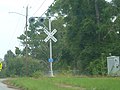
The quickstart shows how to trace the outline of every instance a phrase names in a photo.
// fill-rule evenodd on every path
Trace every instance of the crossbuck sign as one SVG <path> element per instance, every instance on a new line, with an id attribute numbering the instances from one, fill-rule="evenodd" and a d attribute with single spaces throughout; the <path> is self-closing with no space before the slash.
<path id="1" fill-rule="evenodd" d="M 43 40 L 46 42 L 50 39 L 51 39 L 55 42 L 57 42 L 57 40 L 53 35 L 58 31 L 55 29 L 51 32 L 49 32 L 49 31 L 45 29 L 44 31 L 48 36 Z"/>

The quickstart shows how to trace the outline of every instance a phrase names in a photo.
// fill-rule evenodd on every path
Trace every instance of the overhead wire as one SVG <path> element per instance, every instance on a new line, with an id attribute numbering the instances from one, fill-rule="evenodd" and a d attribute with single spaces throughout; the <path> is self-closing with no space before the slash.
<path id="1" fill-rule="evenodd" d="M 24 2 L 23 4 L 23 8 L 26 8 L 28 5 L 29 7 L 29 5 L 31 2 L 31 0 L 26 0 L 25 4 Z M 25 32 L 26 22 L 25 24 L 25 28 L 23 24 L 22 26 L 24 28 L 23 32 Z M 17 47 L 20 47 L 21 46 L 19 42 L 19 46 Z M 26 19 L 26 15 L 24 15 L 25 17 Z"/>
<path id="2" fill-rule="evenodd" d="M 12 35 L 8 43 L 8 47 L 11 48 L 11 46 L 14 46 L 16 45 L 16 41 L 18 40 L 14 41 L 13 42 L 13 38 L 17 38 L 16 39 L 18 38 L 15 36 L 18 32 L 19 34 L 18 29 L 19 31 L 18 26 L 21 26 L 21 24 L 23 28 L 23 21 L 22 23 L 21 18 L 20 16 L 15 27 Z M 19 0 L 16 2 L 20 3 L 20 1 Z M 26 5 L 24 4 L 28 2 L 28 0 L 23 4 Z M 11 44 L 12 41 L 12 45 Z M 13 13 L 14 13 L 14 12 L 13 11 Z M 17 15 L 17 12 L 16 13 Z M 19 14 L 19 13 L 18 12 L 18 14 Z"/>
<path id="3" fill-rule="evenodd" d="M 33 15 L 35 15 L 40 9 L 46 1 L 47 0 L 44 0 L 37 10 L 35 12 Z"/>
<path id="4" fill-rule="evenodd" d="M 10 48 L 12 43 L 12 46 L 15 46 L 15 41 L 13 41 L 13 38 L 17 38 L 16 39 L 18 38 L 15 36 L 18 32 L 19 29 L 18 28 L 19 26 L 23 26 L 22 23 L 21 21 L 20 23 L 21 18 L 20 16 L 15 27 L 12 35 L 8 43 L 8 45 Z"/>
<path id="5" fill-rule="evenodd" d="M 55 1 L 53 1 L 49 7 L 47 8 L 49 9 L 47 9 L 42 13 L 40 17 L 41 17 L 48 11 L 52 4 L 54 4 Z M 34 12 L 33 16 L 35 14 Z M 45 0 L 45 1 L 46 1 L 47 0 Z M 39 9 L 40 9 L 40 8 L 39 7 Z M 37 12 L 36 11 L 36 13 L 37 13 Z"/>
<path id="6" fill-rule="evenodd" d="M 12 39 L 13 39 L 15 34 L 17 33 L 15 32 L 19 32 L 17 30 L 19 29 L 17 29 L 20 24 L 19 23 L 19 19 L 15 28 L 15 31 L 13 33 L 11 39 L 10 37 L 10 42 L 8 43 L 9 47 L 10 47 Z M 47 0 L 44 0 L 37 10 L 35 12 L 33 15 L 37 13 L 46 1 Z M 45 10 L 41 16 L 43 16 L 45 13 L 49 8 L 46 10 Z M 50 7 L 54 2 L 49 6 Z M 28 2 L 28 1 L 29 0 L 25 1 Z M 24 2 L 24 4 L 25 4 L 25 3 Z M 15 45 L 15 42 L 14 43 Z"/>
<path id="7" fill-rule="evenodd" d="M 31 0 L 26 0 L 26 3 L 25 1 L 24 6 L 28 5 L 28 1 L 30 4 Z"/>

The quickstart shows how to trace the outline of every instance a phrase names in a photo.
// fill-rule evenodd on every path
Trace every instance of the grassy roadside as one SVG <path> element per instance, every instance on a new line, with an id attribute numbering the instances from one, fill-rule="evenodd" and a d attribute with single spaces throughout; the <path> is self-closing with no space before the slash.
<path id="1" fill-rule="evenodd" d="M 24 77 L 25 78 L 17 78 L 11 79 L 8 81 L 17 87 L 19 87 L 25 90 L 120 90 L 120 78 L 108 78 L 107 77 L 101 78 L 88 78 L 84 77 L 86 78 L 76 77 L 60 77 L 48 78 L 46 77 L 37 79 Z"/>

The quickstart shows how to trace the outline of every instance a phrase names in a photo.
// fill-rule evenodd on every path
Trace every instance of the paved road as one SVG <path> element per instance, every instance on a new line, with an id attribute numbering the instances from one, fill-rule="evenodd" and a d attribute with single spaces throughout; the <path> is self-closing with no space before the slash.
<path id="1" fill-rule="evenodd" d="M 0 79 L 0 90 L 15 90 L 17 89 L 8 88 L 7 85 L 3 84 L 2 81 L 6 79 Z"/>

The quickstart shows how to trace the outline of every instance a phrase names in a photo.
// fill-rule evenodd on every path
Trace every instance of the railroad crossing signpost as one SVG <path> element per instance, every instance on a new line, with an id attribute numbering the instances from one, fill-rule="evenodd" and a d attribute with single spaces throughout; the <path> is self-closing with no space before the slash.
<path id="1" fill-rule="evenodd" d="M 57 39 L 53 36 L 57 31 L 55 28 L 52 32 L 51 27 L 51 18 L 49 14 L 49 31 L 45 29 L 44 31 L 48 36 L 43 40 L 46 42 L 51 41 L 49 43 L 50 47 L 49 45 L 50 49 L 50 58 L 48 60 L 50 63 L 50 77 L 54 77 L 53 73 L 52 64 L 53 60 L 52 55 L 52 40 L 55 42 L 57 42 Z"/>
<path id="2" fill-rule="evenodd" d="M 53 31 L 51 30 L 51 17 L 49 12 L 49 27 L 48 30 L 44 28 L 44 33 L 47 34 L 47 37 L 44 39 L 45 42 L 48 42 L 49 41 L 49 47 L 50 47 L 49 49 L 50 49 L 50 58 L 48 60 L 50 62 L 50 77 L 54 77 L 54 75 L 53 75 L 53 70 L 52 70 L 52 62 L 53 62 L 53 58 L 52 58 L 52 41 L 57 42 L 57 39 L 54 37 L 54 35 L 57 31 L 55 28 Z M 35 22 L 35 18 L 39 18 L 40 20 L 39 21 L 40 23 L 43 24 L 44 18 L 39 18 L 39 17 L 31 17 L 31 18 L 29 18 L 29 21 L 30 23 L 34 23 Z M 46 26 L 44 25 L 46 27 Z M 50 12 L 50 11 L 49 11 Z"/>

